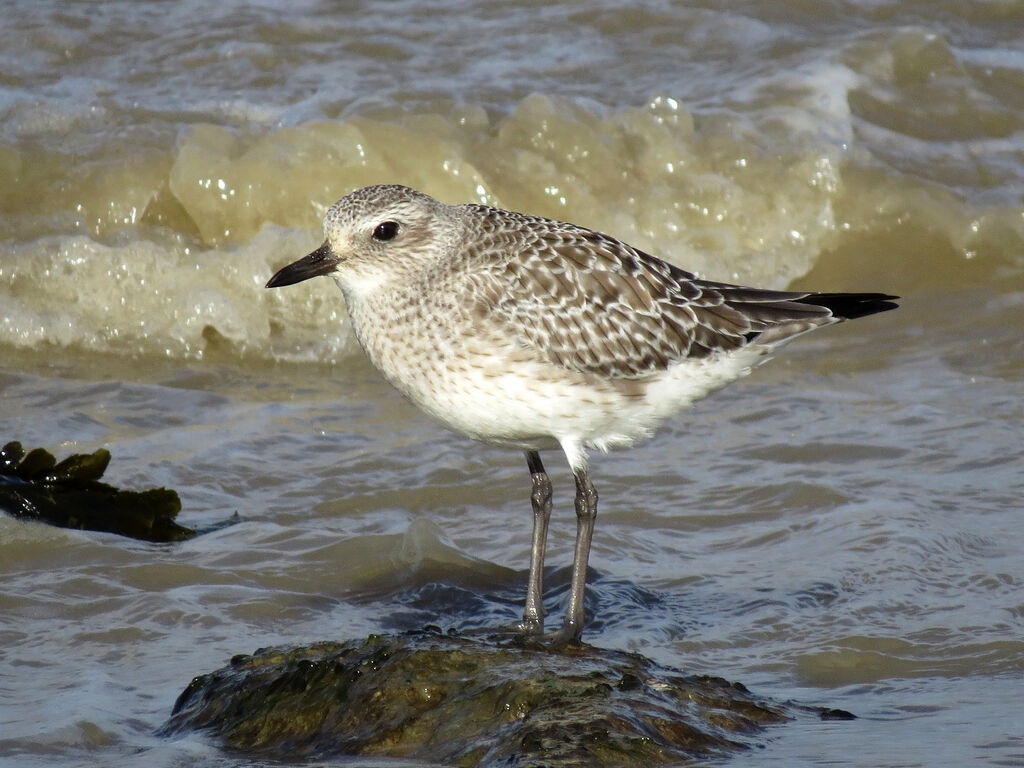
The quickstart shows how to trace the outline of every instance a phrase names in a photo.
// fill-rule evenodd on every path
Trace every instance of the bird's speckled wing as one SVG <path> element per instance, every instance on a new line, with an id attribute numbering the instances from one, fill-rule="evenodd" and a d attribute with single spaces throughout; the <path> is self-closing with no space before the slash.
<path id="1" fill-rule="evenodd" d="M 508 334 L 549 361 L 570 369 L 615 378 L 641 378 L 660 371 L 685 358 L 700 358 L 737 349 L 757 339 L 768 345 L 834 320 L 828 308 L 799 302 L 810 294 L 753 289 L 700 280 L 685 271 L 599 232 L 541 218 L 512 213 L 516 229 L 501 225 L 510 215 L 495 218 L 488 207 L 472 206 L 484 219 L 475 235 L 483 240 L 485 252 L 511 254 L 476 273 L 487 281 L 478 292 L 479 310 L 502 322 Z"/>

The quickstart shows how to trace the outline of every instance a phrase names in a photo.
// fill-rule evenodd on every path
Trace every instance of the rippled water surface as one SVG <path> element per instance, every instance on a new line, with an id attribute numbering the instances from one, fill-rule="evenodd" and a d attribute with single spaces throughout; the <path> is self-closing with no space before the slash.
<path id="1" fill-rule="evenodd" d="M 165 742 L 153 736 L 188 680 L 254 648 L 424 627 L 468 628 L 510 621 L 522 612 L 529 539 L 529 478 L 521 454 L 472 444 L 434 425 L 383 384 L 350 338 L 342 296 L 327 279 L 273 292 L 261 288 L 274 270 L 318 245 L 323 208 L 354 187 L 381 182 L 408 183 L 449 202 L 479 200 L 594 226 L 715 279 L 825 290 L 879 290 L 903 295 L 902 308 L 801 338 L 753 375 L 684 412 L 644 446 L 592 459 L 601 505 L 592 561 L 587 642 L 641 652 L 669 666 L 736 679 L 763 696 L 853 711 L 858 721 L 787 724 L 770 731 L 765 749 L 729 760 L 735 765 L 1024 765 L 1024 535 L 1022 531 L 1024 386 L 1024 3 L 934 2 L 516 3 L 462 3 L 7 3 L 0 36 L 0 437 L 64 454 L 110 448 L 109 481 L 124 488 L 173 487 L 182 495 L 181 523 L 212 531 L 180 545 L 157 545 L 0 519 L 0 763 L 21 766 L 248 764 L 197 739 Z M 574 530 L 569 470 L 553 452 L 545 457 L 555 485 L 547 608 L 562 613 Z"/>

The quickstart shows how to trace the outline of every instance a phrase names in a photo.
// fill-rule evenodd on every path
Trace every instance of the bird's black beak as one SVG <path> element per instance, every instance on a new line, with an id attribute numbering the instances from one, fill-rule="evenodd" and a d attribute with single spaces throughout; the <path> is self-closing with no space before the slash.
<path id="1" fill-rule="evenodd" d="M 313 277 L 324 275 L 332 272 L 340 261 L 339 257 L 334 254 L 327 241 L 316 250 L 304 257 L 286 266 L 277 272 L 266 284 L 267 288 L 281 287 L 298 283 Z"/>

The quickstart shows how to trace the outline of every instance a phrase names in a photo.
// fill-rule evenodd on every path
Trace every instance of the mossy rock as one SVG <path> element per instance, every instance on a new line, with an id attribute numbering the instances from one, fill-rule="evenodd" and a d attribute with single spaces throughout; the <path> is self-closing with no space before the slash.
<path id="1" fill-rule="evenodd" d="M 195 678 L 179 698 L 163 731 L 166 736 L 196 730 L 210 734 L 231 751 L 273 759 L 298 759 L 361 755 L 406 758 L 457 766 L 652 766 L 710 757 L 756 746 L 765 726 L 788 720 L 787 708 L 757 700 L 743 686 L 713 677 L 684 675 L 637 655 L 583 646 L 548 648 L 539 642 L 506 636 L 468 637 L 425 631 L 396 636 L 372 636 L 365 640 L 287 649 L 265 649 L 232 659 L 229 667 Z"/>

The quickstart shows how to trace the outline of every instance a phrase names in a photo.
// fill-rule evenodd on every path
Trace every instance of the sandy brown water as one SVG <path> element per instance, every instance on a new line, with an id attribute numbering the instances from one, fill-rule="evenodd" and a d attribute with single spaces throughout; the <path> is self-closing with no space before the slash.
<path id="1" fill-rule="evenodd" d="M 12 3 L 0 39 L 0 437 L 64 454 L 110 448 L 109 481 L 130 489 L 164 485 L 182 494 L 182 523 L 210 528 L 238 513 L 238 522 L 179 545 L 163 546 L 0 519 L 0 765 L 252 765 L 197 740 L 165 742 L 152 736 L 191 677 L 263 645 L 347 638 L 432 624 L 463 629 L 511 621 L 521 612 L 528 552 L 530 483 L 520 454 L 469 443 L 429 422 L 380 381 L 351 340 L 339 291 L 327 280 L 285 292 L 261 288 L 276 268 L 318 245 L 321 208 L 357 185 L 404 182 L 451 202 L 480 200 L 591 225 L 716 279 L 826 290 L 879 290 L 903 295 L 901 309 L 801 338 L 753 375 L 683 413 L 643 447 L 592 459 L 600 498 L 586 641 L 641 652 L 666 665 L 737 679 L 762 695 L 851 710 L 859 720 L 775 728 L 766 749 L 730 760 L 734 765 L 1024 765 L 1024 534 L 1022 530 L 1024 403 L 1024 4 L 1008 3 L 639 4 L 475 3 L 342 7 L 312 2 L 292 6 Z M 560 456 L 545 456 L 556 488 L 547 607 L 561 614 L 572 544 L 571 478 Z"/>

